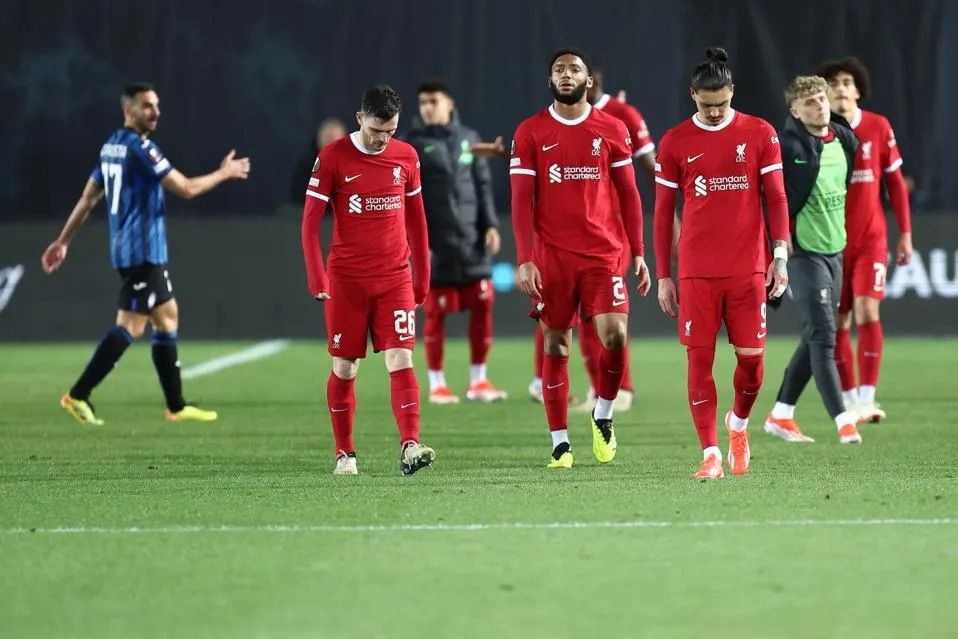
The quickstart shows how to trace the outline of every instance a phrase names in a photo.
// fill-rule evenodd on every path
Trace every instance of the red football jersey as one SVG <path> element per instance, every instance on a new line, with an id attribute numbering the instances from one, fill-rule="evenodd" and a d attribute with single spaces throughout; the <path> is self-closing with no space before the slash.
<path id="1" fill-rule="evenodd" d="M 629 133 L 621 121 L 589 106 L 584 115 L 574 120 L 563 119 L 552 106 L 520 123 L 513 140 L 509 174 L 533 176 L 535 181 L 533 218 L 535 235 L 543 244 L 581 255 L 616 261 L 621 257 L 624 238 L 617 220 L 620 212 L 613 206 L 611 170 L 632 163 L 632 147 Z"/>
<path id="2" fill-rule="evenodd" d="M 761 178 L 767 173 L 782 169 L 781 151 L 775 129 L 763 119 L 734 111 L 724 123 L 713 126 L 702 124 L 695 116 L 669 130 L 660 141 L 656 164 L 656 182 L 668 188 L 680 189 L 684 200 L 679 248 L 679 277 L 726 277 L 765 272 L 769 259 L 761 194 Z"/>
<path id="3" fill-rule="evenodd" d="M 647 125 L 641 113 L 634 107 L 618 100 L 608 94 L 604 94 L 595 102 L 594 107 L 622 121 L 625 125 L 631 137 L 633 149 L 633 157 L 639 157 L 655 150 L 655 144 Z"/>
<path id="4" fill-rule="evenodd" d="M 419 159 L 414 147 L 400 140 L 392 139 L 383 151 L 372 154 L 362 146 L 358 131 L 327 145 L 322 149 L 313 168 L 306 195 L 332 204 L 334 219 L 333 237 L 329 249 L 327 270 L 349 277 L 376 277 L 393 274 L 408 266 L 410 255 L 405 223 L 405 198 L 421 191 Z"/>
<path id="5" fill-rule="evenodd" d="M 859 109 L 857 117 L 850 123 L 860 141 L 853 172 L 846 198 L 846 227 L 848 250 L 887 245 L 887 229 L 881 195 L 881 181 L 884 175 L 898 170 L 903 163 L 891 125 L 885 117 L 875 113 Z"/>

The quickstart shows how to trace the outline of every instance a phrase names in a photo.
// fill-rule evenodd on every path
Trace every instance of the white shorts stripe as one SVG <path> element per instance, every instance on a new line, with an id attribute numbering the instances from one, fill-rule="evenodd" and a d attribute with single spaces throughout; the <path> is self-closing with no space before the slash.
<path id="1" fill-rule="evenodd" d="M 892 173 L 903 165 L 903 159 L 901 158 L 896 159 L 891 165 L 884 170 L 885 173 Z"/>
<path id="2" fill-rule="evenodd" d="M 410 197 L 414 196 L 418 194 L 422 191 L 422 187 L 420 186 L 412 191 L 405 193 L 406 197 Z"/>
<path id="3" fill-rule="evenodd" d="M 313 191 L 306 189 L 306 195 L 312 197 L 316 198 L 325 202 L 329 202 L 329 197 Z"/>
<path id="4" fill-rule="evenodd" d="M 776 170 L 781 170 L 783 167 L 782 163 L 777 163 L 766 166 L 760 169 L 760 174 L 763 175 Z"/>
<path id="5" fill-rule="evenodd" d="M 666 180 L 658 176 L 655 177 L 655 182 L 664 186 L 675 189 L 678 189 L 679 185 L 677 183 Z"/>
<path id="6" fill-rule="evenodd" d="M 531 169 L 513 168 L 509 170 L 511 175 L 526 175 L 535 176 L 537 171 Z"/>

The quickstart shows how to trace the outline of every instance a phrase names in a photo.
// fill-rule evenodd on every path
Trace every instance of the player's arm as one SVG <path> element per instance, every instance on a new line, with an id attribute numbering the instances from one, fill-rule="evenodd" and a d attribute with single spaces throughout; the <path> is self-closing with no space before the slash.
<path id="1" fill-rule="evenodd" d="M 307 275 L 307 283 L 311 296 L 320 301 L 329 300 L 329 282 L 324 266 L 324 260 L 320 240 L 321 236 L 320 232 L 321 222 L 333 193 L 334 177 L 332 163 L 326 153 L 321 152 L 314 164 L 314 168 L 307 186 L 301 230 L 301 238 Z"/>
<path id="2" fill-rule="evenodd" d="M 429 292 L 431 273 L 431 268 L 427 224 L 423 199 L 420 186 L 413 191 L 406 193 L 405 202 L 405 227 L 412 258 L 414 295 L 417 306 L 424 303 Z"/>
<path id="3" fill-rule="evenodd" d="M 51 243 L 44 252 L 41 258 L 42 269 L 48 274 L 60 267 L 66 258 L 69 246 L 95 206 L 103 196 L 104 190 L 102 179 L 97 180 L 99 169 L 97 169 L 87 182 L 81 195 L 74 206 L 58 238 Z"/>
<path id="4" fill-rule="evenodd" d="M 887 135 L 883 149 L 884 180 L 899 229 L 899 238 L 895 252 L 896 263 L 900 265 L 908 264 L 911 260 L 913 252 L 910 203 L 907 185 L 901 170 L 903 162 L 893 131 L 888 124 Z"/>
<path id="5" fill-rule="evenodd" d="M 788 284 L 787 264 L 790 229 L 787 197 L 785 189 L 781 148 L 776 131 L 769 125 L 766 134 L 767 138 L 760 162 L 760 174 L 766 201 L 769 231 L 773 246 L 773 258 L 766 275 L 766 287 L 770 288 L 769 299 L 781 298 L 787 288 Z"/>
<path id="6" fill-rule="evenodd" d="M 517 251 L 517 270 L 518 286 L 521 291 L 535 298 L 540 298 L 542 285 L 541 274 L 532 260 L 533 251 L 534 209 L 537 176 L 536 171 L 536 149 L 531 138 L 520 124 L 513 140 L 510 165 L 511 206 L 513 228 Z"/>
<path id="7" fill-rule="evenodd" d="M 471 146 L 471 152 L 477 157 L 489 158 L 494 157 L 509 158 L 509 150 L 505 147 L 501 136 L 497 136 L 493 142 L 474 141 Z"/>
<path id="8" fill-rule="evenodd" d="M 235 158 L 235 150 L 231 150 L 223 159 L 218 169 L 210 173 L 195 177 L 186 177 L 176 169 L 172 169 L 163 179 L 162 183 L 164 187 L 179 197 L 189 200 L 210 191 L 224 182 L 235 179 L 247 180 L 251 166 L 249 158 Z"/>
<path id="9" fill-rule="evenodd" d="M 475 156 L 472 167 L 472 173 L 476 188 L 478 199 L 478 229 L 483 238 L 490 255 L 497 255 L 501 246 L 501 238 L 499 232 L 499 222 L 495 209 L 490 167 L 487 158 L 480 156 Z M 471 142 L 478 143 L 478 136 L 473 133 Z M 501 137 L 499 143 L 501 147 Z"/>
<path id="10" fill-rule="evenodd" d="M 665 137 L 661 143 L 655 167 L 656 190 L 653 223 L 653 233 L 658 291 L 657 297 L 661 310 L 670 317 L 676 317 L 678 301 L 677 291 L 671 272 L 676 195 L 679 187 L 680 167 L 671 156 Z"/>
<path id="11" fill-rule="evenodd" d="M 634 269 L 639 281 L 638 291 L 642 296 L 646 295 L 651 287 L 650 276 L 644 258 L 644 243 L 641 199 L 635 181 L 635 174 L 632 162 L 632 152 L 628 134 L 623 125 L 618 130 L 620 139 L 611 142 L 610 168 L 611 178 L 620 202 L 620 210 L 626 234 L 634 260 Z"/>

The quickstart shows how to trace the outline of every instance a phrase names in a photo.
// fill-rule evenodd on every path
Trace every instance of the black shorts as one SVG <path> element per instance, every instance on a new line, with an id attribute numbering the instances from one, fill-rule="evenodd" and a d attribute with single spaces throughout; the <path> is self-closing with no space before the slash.
<path id="1" fill-rule="evenodd" d="M 154 308 L 174 298 L 172 285 L 166 264 L 159 264 L 145 263 L 139 266 L 117 269 L 123 281 L 120 289 L 118 305 L 119 309 L 145 315 L 149 315 Z"/>

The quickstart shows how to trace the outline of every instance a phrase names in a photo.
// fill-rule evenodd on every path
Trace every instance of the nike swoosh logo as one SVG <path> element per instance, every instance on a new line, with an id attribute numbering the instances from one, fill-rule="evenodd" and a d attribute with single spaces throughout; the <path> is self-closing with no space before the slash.
<path id="1" fill-rule="evenodd" d="M 404 409 L 413 406 L 417 404 L 417 402 L 411 402 L 413 403 L 403 404 L 401 405 L 401 409 Z"/>
<path id="2" fill-rule="evenodd" d="M 706 400 L 693 401 L 691 405 L 696 406 L 707 402 L 710 401 L 706 399 Z"/>
<path id="3" fill-rule="evenodd" d="M 627 303 L 628 300 L 623 300 L 619 301 L 615 301 L 612 303 L 613 307 L 616 307 L 621 305 Z"/>
<path id="4" fill-rule="evenodd" d="M 754 396 L 758 394 L 758 392 L 750 392 L 742 390 L 743 395 Z"/>
<path id="5" fill-rule="evenodd" d="M 695 156 L 687 156 L 687 163 L 691 164 L 704 155 L 704 153 L 701 153 Z"/>
<path id="6" fill-rule="evenodd" d="M 347 183 L 351 182 L 355 180 L 363 174 L 358 174 L 354 176 L 349 176 L 345 177 L 345 182 Z"/>
<path id="7" fill-rule="evenodd" d="M 547 389 L 554 389 L 560 387 L 564 385 L 564 383 L 558 383 L 560 384 L 551 385 L 547 385 Z"/>
<path id="8" fill-rule="evenodd" d="M 399 339 L 401 341 L 406 341 L 410 339 L 412 339 L 416 336 L 411 335 L 407 335 L 405 336 L 400 336 Z"/>
<path id="9" fill-rule="evenodd" d="M 542 146 L 542 150 L 543 152 L 548 151 L 557 146 L 558 146 L 558 142 L 554 144 L 550 145 L 544 145 Z"/>
<path id="10" fill-rule="evenodd" d="M 807 160 L 803 160 L 801 159 L 795 158 L 794 161 L 795 164 L 806 164 L 808 163 Z"/>
<path id="11" fill-rule="evenodd" d="M 147 283 L 145 282 L 139 282 L 132 285 L 133 290 L 138 291 L 142 290 L 147 287 Z"/>
<path id="12" fill-rule="evenodd" d="M 342 409 L 330 408 L 331 412 L 344 412 L 348 410 L 348 408 L 340 408 Z"/>
<path id="13" fill-rule="evenodd" d="M 764 338 L 767 334 L 767 332 L 759 332 L 761 333 L 757 333 L 756 337 L 759 339 L 760 339 Z"/>

